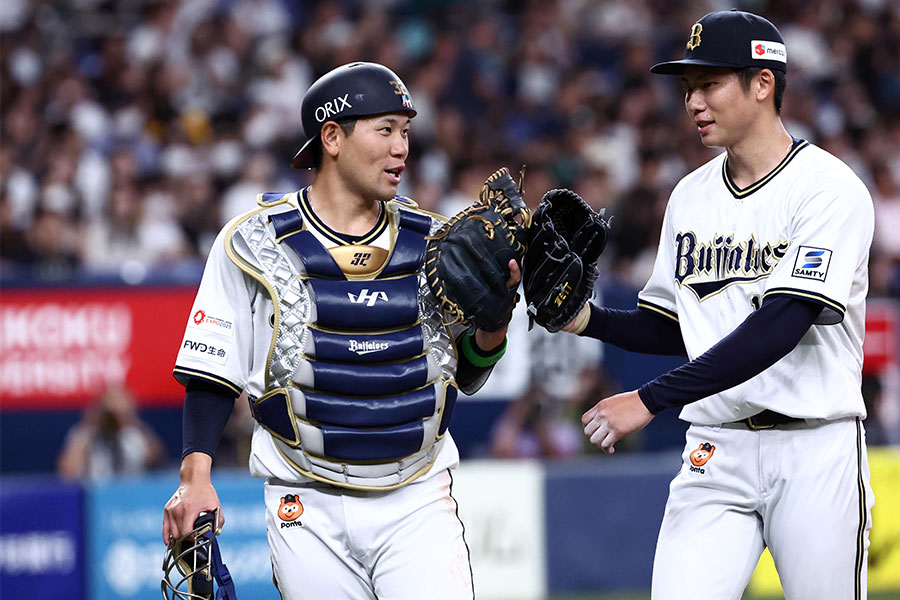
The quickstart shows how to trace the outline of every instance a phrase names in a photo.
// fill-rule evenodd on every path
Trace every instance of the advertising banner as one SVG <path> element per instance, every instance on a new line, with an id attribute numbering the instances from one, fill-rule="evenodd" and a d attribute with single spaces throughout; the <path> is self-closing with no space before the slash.
<path id="1" fill-rule="evenodd" d="M 84 569 L 83 493 L 78 485 L 61 483 L 50 478 L 30 479 L 4 479 L 0 491 L 0 599 L 39 598 L 43 600 L 81 600 L 85 598 Z"/>
<path id="2" fill-rule="evenodd" d="M 546 577 L 546 550 L 544 516 L 544 470 L 539 461 L 502 462 L 486 461 L 465 461 L 453 474 L 453 495 L 458 501 L 460 519 L 464 522 L 466 541 L 470 551 L 475 589 L 478 597 L 487 600 L 502 600 L 507 599 L 526 600 L 544 598 L 547 590 Z"/>
<path id="3" fill-rule="evenodd" d="M 0 393 L 2 410 L 75 409 L 85 406 L 110 383 L 124 383 L 142 400 L 142 404 L 179 404 L 183 398 L 183 390 L 172 378 L 172 369 L 195 293 L 194 287 L 150 288 L 57 288 L 4 290 L 0 313 Z"/>
<path id="4" fill-rule="evenodd" d="M 889 366 L 900 363 L 900 304 L 896 300 L 884 298 L 867 300 L 866 307 L 866 332 L 864 342 L 864 373 L 877 376 L 883 373 Z"/>
<path id="5" fill-rule="evenodd" d="M 549 592 L 556 594 L 585 594 L 599 590 L 620 592 L 649 589 L 657 535 L 665 507 L 669 483 L 680 466 L 680 455 L 676 452 L 653 455 L 630 455 L 617 453 L 613 457 L 597 456 L 557 464 L 547 470 L 545 486 Z"/>
<path id="6" fill-rule="evenodd" d="M 93 486 L 87 497 L 87 511 L 89 527 L 88 562 L 88 587 L 90 600 L 135 600 L 159 597 L 165 547 L 162 538 L 163 507 L 178 485 L 178 476 L 174 474 L 170 476 L 128 480 L 120 479 L 108 484 Z M 213 482 L 222 501 L 226 524 L 219 543 L 223 560 L 233 578 L 241 600 L 268 599 L 275 597 L 267 542 L 262 482 L 247 475 L 213 473 Z"/>

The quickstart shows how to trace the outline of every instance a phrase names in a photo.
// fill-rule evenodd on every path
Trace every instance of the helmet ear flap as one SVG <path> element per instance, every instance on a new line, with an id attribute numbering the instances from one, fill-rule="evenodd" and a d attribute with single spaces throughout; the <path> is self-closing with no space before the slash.
<path id="1" fill-rule="evenodd" d="M 192 531 L 176 540 L 168 547 L 163 560 L 163 577 L 161 583 L 163 597 L 167 600 L 214 600 L 214 588 L 215 566 L 213 562 L 213 546 L 219 523 L 219 508 L 212 512 L 201 513 L 195 522 Z"/>

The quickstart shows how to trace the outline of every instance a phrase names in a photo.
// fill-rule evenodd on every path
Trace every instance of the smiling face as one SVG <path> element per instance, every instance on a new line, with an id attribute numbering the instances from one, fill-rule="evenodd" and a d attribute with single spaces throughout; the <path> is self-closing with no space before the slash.
<path id="1" fill-rule="evenodd" d="M 363 198 L 373 200 L 390 200 L 396 195 L 409 151 L 409 143 L 410 117 L 405 113 L 399 112 L 358 119 L 354 130 L 347 137 L 340 133 L 339 148 L 335 163 L 339 175 L 348 189 Z"/>
<path id="2" fill-rule="evenodd" d="M 681 78 L 685 105 L 688 114 L 696 126 L 702 142 L 706 147 L 734 147 L 750 133 L 761 115 L 761 108 L 750 90 L 744 90 L 736 73 L 733 69 L 710 67 L 687 66 Z"/>

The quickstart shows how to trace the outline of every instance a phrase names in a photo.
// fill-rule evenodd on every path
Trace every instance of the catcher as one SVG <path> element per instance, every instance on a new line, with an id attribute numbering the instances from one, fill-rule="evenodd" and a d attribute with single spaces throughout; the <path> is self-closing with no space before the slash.
<path id="1" fill-rule="evenodd" d="M 526 233 L 513 218 L 525 207 L 505 170 L 490 177 L 475 208 L 447 224 L 396 193 L 406 167 L 414 102 L 397 74 L 376 63 L 355 63 L 339 67 L 317 80 L 303 98 L 300 113 L 308 140 L 291 162 L 294 167 L 316 169 L 312 184 L 292 193 L 261 194 L 258 207 L 228 224 L 213 245 L 176 362 L 175 375 L 186 387 L 181 484 L 165 507 L 162 538 L 170 545 L 193 530 L 197 514 L 221 508 L 210 478 L 212 457 L 237 395 L 246 390 L 256 422 L 251 445 L 250 473 L 265 480 L 266 522 L 275 584 L 284 600 L 316 599 L 435 598 L 472 600 L 473 588 L 468 553 L 450 486 L 459 455 L 448 429 L 458 390 L 471 394 L 481 386 L 506 348 L 506 326 L 520 276 L 518 263 Z M 468 253 L 467 245 L 481 244 L 477 253 Z M 428 280 L 440 286 L 432 294 Z M 497 262 L 489 269 L 485 257 Z"/>

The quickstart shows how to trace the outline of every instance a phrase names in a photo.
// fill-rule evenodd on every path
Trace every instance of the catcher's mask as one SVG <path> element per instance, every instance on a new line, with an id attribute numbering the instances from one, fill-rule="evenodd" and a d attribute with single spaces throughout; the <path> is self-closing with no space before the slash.
<path id="1" fill-rule="evenodd" d="M 417 114 L 408 90 L 400 78 L 392 71 L 383 65 L 367 62 L 355 62 L 338 67 L 319 78 L 307 91 L 301 103 L 301 121 L 307 140 L 291 161 L 292 168 L 302 169 L 313 167 L 313 146 L 318 143 L 323 125 L 329 121 L 337 122 L 395 112 L 406 112 L 411 119 Z"/>
<path id="2" fill-rule="evenodd" d="M 166 600 L 237 600 L 234 585 L 226 566 L 222 561 L 216 537 L 219 527 L 219 508 L 213 512 L 201 513 L 194 524 L 195 528 L 190 532 L 174 541 L 168 548 L 163 559 L 163 577 L 161 583 L 162 596 Z"/>

